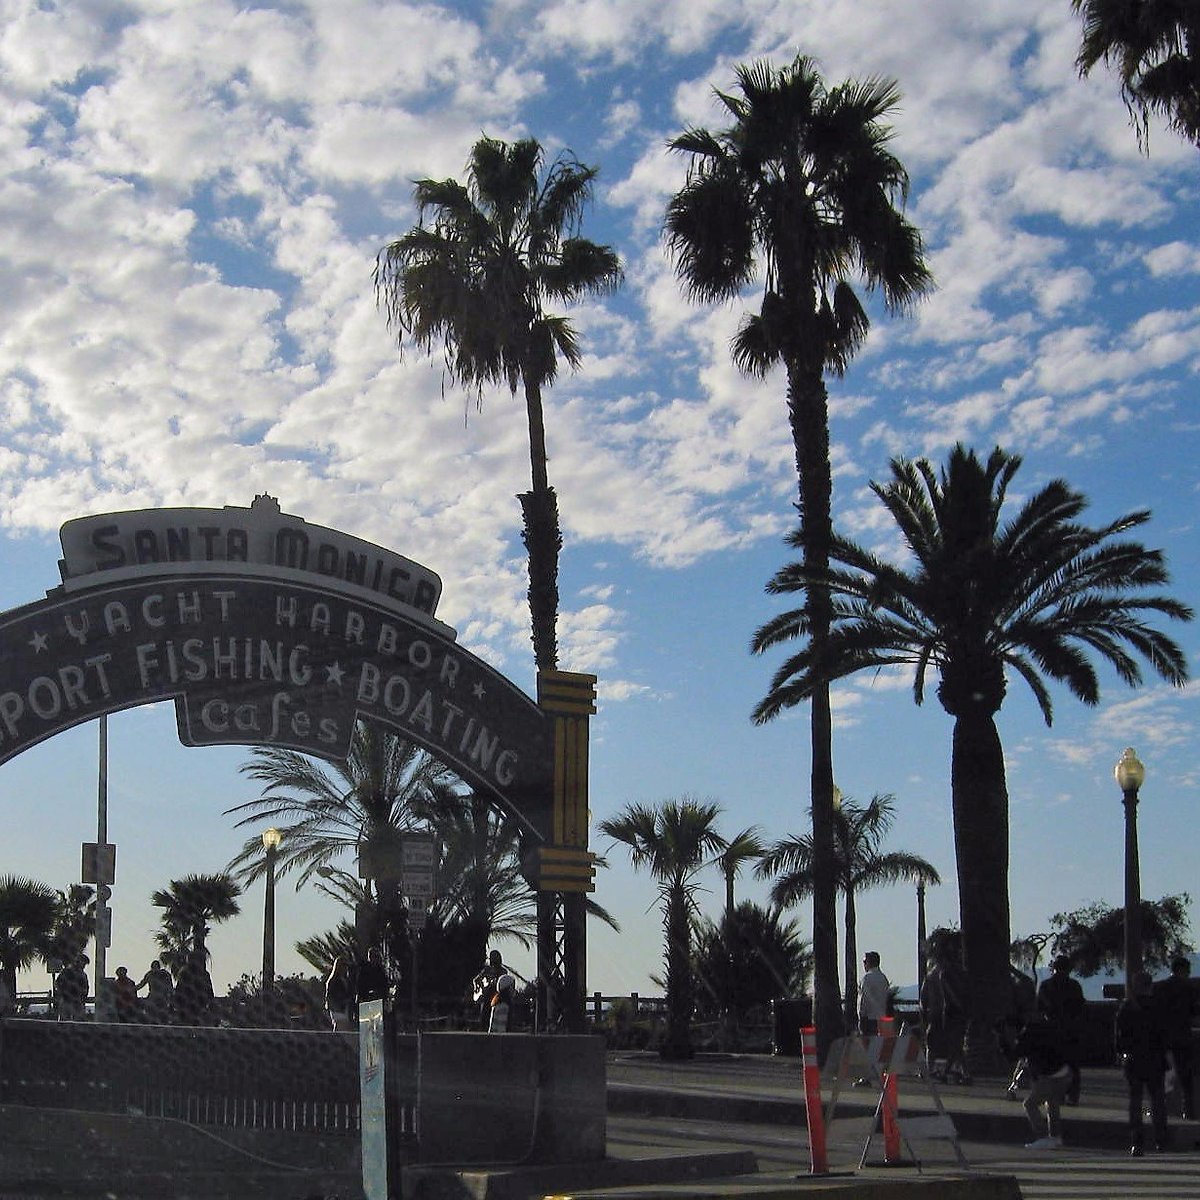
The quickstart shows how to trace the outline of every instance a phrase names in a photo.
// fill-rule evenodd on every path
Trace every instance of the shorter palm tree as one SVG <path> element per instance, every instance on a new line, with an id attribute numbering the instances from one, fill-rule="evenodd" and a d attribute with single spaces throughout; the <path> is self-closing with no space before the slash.
<path id="1" fill-rule="evenodd" d="M 877 794 L 863 807 L 844 797 L 835 811 L 835 857 L 837 886 L 844 898 L 845 913 L 844 962 L 845 975 L 844 1010 L 848 1029 L 855 1027 L 857 1010 L 857 981 L 856 896 L 863 890 L 913 881 L 936 885 L 942 882 L 936 869 L 924 858 L 906 851 L 881 852 L 880 846 L 895 817 L 895 797 L 890 794 Z M 769 895 L 773 903 L 782 908 L 791 907 L 811 895 L 813 886 L 813 847 L 811 834 L 787 837 L 766 850 L 755 871 L 759 879 L 776 878 Z"/>
<path id="2" fill-rule="evenodd" d="M 967 1056 L 974 1073 L 1002 1068 L 994 1028 L 1003 1015 L 1009 979 L 1009 806 L 1004 757 L 995 718 L 1006 698 L 1008 672 L 1027 682 L 1049 726 L 1053 715 L 1048 680 L 1062 683 L 1085 704 L 1098 704 L 1101 686 L 1092 655 L 1108 663 L 1130 687 L 1142 683 L 1141 657 L 1161 678 L 1178 687 L 1188 680 L 1188 660 L 1180 647 L 1148 618 L 1191 619 L 1193 610 L 1159 590 L 1170 581 L 1163 554 L 1125 536 L 1150 520 L 1149 511 L 1135 511 L 1094 529 L 1079 521 L 1089 501 L 1062 480 L 1052 480 L 1007 516 L 1006 492 L 1022 460 L 997 447 L 983 463 L 973 450 L 957 445 L 940 472 L 928 460 L 893 459 L 889 483 L 871 485 L 902 534 L 910 561 L 901 567 L 840 536 L 831 546 L 832 569 L 814 571 L 802 562 L 783 568 L 767 586 L 772 593 L 827 591 L 834 619 L 828 642 L 816 651 L 806 608 L 781 614 L 758 631 L 753 646 L 759 651 L 799 638 L 803 647 L 780 666 L 755 716 L 761 721 L 858 671 L 896 665 L 912 666 L 914 700 L 923 702 L 928 673 L 938 673 L 937 699 L 953 719 L 951 785 L 962 935 L 970 997 Z"/>
<path id="3" fill-rule="evenodd" d="M 729 1015 L 735 1019 L 745 1019 L 753 1008 L 765 1009 L 769 1001 L 802 995 L 812 971 L 811 949 L 795 921 L 783 921 L 779 908 L 769 910 L 751 902 L 742 902 L 718 924 L 704 918 L 696 923 L 693 961 L 698 1011 L 713 1018 Z"/>
<path id="4" fill-rule="evenodd" d="M 57 895 L 52 888 L 31 878 L 9 874 L 0 878 L 0 967 L 12 997 L 17 995 L 17 975 L 47 953 L 57 913 Z"/>
<path id="5" fill-rule="evenodd" d="M 256 747 L 239 771 L 263 785 L 261 796 L 225 810 L 238 817 L 237 826 L 276 825 L 284 835 L 275 866 L 280 875 L 296 871 L 299 889 L 323 866 L 332 865 L 348 854 L 380 858 L 396 850 L 396 834 L 416 828 L 445 801 L 465 787 L 446 767 L 417 745 L 384 726 L 357 721 L 346 761 L 332 765 L 318 762 L 306 754 L 273 746 Z M 249 837 L 228 868 L 243 884 L 253 883 L 265 873 L 266 862 L 259 831 Z"/>
<path id="6" fill-rule="evenodd" d="M 760 838 L 756 827 L 749 827 L 730 839 L 726 847 L 717 858 L 717 864 L 725 879 L 725 916 L 729 917 L 734 913 L 736 905 L 734 892 L 736 877 L 742 866 L 750 862 L 756 862 L 764 852 L 765 848 Z"/>
<path id="7" fill-rule="evenodd" d="M 57 892 L 55 923 L 48 952 L 56 960 L 64 965 L 77 962 L 85 952 L 88 940 L 94 936 L 96 925 L 96 905 L 95 888 L 86 884 L 71 884 L 68 888 Z"/>
<path id="8" fill-rule="evenodd" d="M 717 805 L 684 797 L 678 800 L 665 800 L 658 807 L 631 802 L 622 812 L 599 823 L 599 831 L 628 847 L 634 868 L 646 867 L 658 884 L 664 924 L 664 953 L 666 973 L 667 1025 L 661 1053 L 664 1058 L 675 1059 L 691 1057 L 690 1025 L 694 1002 L 691 968 L 691 930 L 696 911 L 694 898 L 697 888 L 696 875 L 728 846 L 714 827 L 722 809 Z"/>
<path id="9" fill-rule="evenodd" d="M 227 874 L 193 874 L 170 882 L 167 888 L 155 891 L 151 897 L 152 904 L 162 910 L 161 929 L 154 935 L 164 964 L 176 977 L 190 955 L 195 954 L 206 960 L 208 956 L 206 941 L 212 924 L 226 921 L 241 912 L 238 900 L 241 890 L 237 882 Z"/>

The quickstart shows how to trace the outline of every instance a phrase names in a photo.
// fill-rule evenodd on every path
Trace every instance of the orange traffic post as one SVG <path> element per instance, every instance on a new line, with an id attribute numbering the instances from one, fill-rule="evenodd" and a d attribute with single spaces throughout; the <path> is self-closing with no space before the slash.
<path id="1" fill-rule="evenodd" d="M 897 1117 L 898 1109 L 898 1090 L 896 1077 L 885 1070 L 883 1074 L 883 1101 L 882 1122 L 884 1138 L 884 1155 L 886 1164 L 894 1165 L 902 1163 L 900 1131 Z M 884 1040 L 882 1048 L 881 1061 L 886 1064 L 890 1061 L 895 1044 L 895 1018 L 885 1016 L 878 1019 L 878 1032 Z"/>
<path id="2" fill-rule="evenodd" d="M 815 1027 L 807 1026 L 801 1029 L 803 1069 L 807 1123 L 810 1149 L 810 1175 L 822 1175 L 828 1173 L 825 1130 L 821 1103 L 820 1072 L 818 1064 Z"/>

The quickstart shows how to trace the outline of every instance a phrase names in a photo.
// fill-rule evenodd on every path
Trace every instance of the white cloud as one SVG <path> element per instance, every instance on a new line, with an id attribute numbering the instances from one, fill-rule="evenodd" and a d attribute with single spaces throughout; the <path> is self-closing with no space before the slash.
<path id="1" fill-rule="evenodd" d="M 1200 246 L 1180 241 L 1174 241 L 1154 248 L 1144 254 L 1144 262 L 1151 275 L 1157 278 L 1191 274 L 1200 274 Z"/>

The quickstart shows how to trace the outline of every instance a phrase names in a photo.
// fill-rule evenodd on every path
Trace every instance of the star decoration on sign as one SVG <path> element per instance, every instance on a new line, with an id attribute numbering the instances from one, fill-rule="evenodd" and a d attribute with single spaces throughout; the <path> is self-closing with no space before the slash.
<path id="1" fill-rule="evenodd" d="M 485 696 L 485 689 L 482 682 L 476 682 L 473 686 L 473 694 L 476 700 L 482 701 Z"/>
<path id="2" fill-rule="evenodd" d="M 338 662 L 334 662 L 333 664 L 325 668 L 326 674 L 326 682 L 341 688 L 345 671 Z"/>
<path id="3" fill-rule="evenodd" d="M 29 644 L 36 654 L 42 653 L 48 646 L 48 637 L 43 633 L 39 632 L 35 632 L 32 638 L 29 639 Z"/>

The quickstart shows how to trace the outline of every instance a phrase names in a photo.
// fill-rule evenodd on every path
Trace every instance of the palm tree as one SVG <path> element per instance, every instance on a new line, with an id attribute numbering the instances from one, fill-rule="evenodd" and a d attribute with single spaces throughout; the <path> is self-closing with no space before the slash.
<path id="1" fill-rule="evenodd" d="M 848 1027 L 855 1027 L 857 1008 L 857 982 L 856 895 L 863 890 L 913 881 L 936 885 L 941 882 L 938 872 L 926 859 L 906 851 L 881 852 L 880 847 L 895 817 L 895 796 L 878 793 L 863 807 L 846 798 L 835 811 L 835 836 L 837 885 L 845 901 L 844 976 L 844 1015 Z M 755 871 L 760 879 L 776 877 L 770 893 L 771 902 L 781 908 L 791 907 L 810 895 L 813 887 L 813 845 L 811 835 L 787 837 L 766 850 Z"/>
<path id="2" fill-rule="evenodd" d="M 346 760 L 335 764 L 319 763 L 305 754 L 274 746 L 255 747 L 239 771 L 264 785 L 260 797 L 226 809 L 226 814 L 244 814 L 236 826 L 276 824 L 283 835 L 275 868 L 281 874 L 298 870 L 297 889 L 309 881 L 314 873 L 351 851 L 367 859 L 383 860 L 397 853 L 397 834 L 416 827 L 466 785 L 423 749 L 384 726 L 357 721 Z M 260 832 L 250 837 L 227 868 L 248 885 L 266 873 Z"/>
<path id="3" fill-rule="evenodd" d="M 724 915 L 719 925 L 709 920 L 697 921 L 694 931 L 696 949 L 693 958 L 699 1011 L 714 1018 L 728 1012 L 734 1018 L 744 1018 L 751 1008 L 765 1006 L 772 1000 L 801 995 L 811 970 L 811 952 L 795 921 L 782 921 L 779 908 L 768 910 L 751 902 L 743 902 Z"/>
<path id="4" fill-rule="evenodd" d="M 724 877 L 726 890 L 725 911 L 726 917 L 732 916 L 735 910 L 734 886 L 738 872 L 745 863 L 758 860 L 764 852 L 764 847 L 759 837 L 757 827 L 748 827 L 729 840 L 725 849 L 717 856 L 717 864 Z"/>
<path id="5" fill-rule="evenodd" d="M 86 884 L 71 884 L 67 889 L 56 892 L 56 915 L 49 948 L 51 956 L 63 964 L 75 963 L 83 954 L 89 939 L 94 936 L 96 925 L 96 905 L 95 888 Z"/>
<path id="6" fill-rule="evenodd" d="M 1176 686 L 1187 681 L 1187 661 L 1177 644 L 1143 619 L 1148 612 L 1188 621 L 1192 609 L 1155 591 L 1169 581 L 1163 555 L 1123 536 L 1149 521 L 1148 511 L 1133 512 L 1095 529 L 1077 521 L 1089 502 L 1060 479 L 1034 493 L 1007 522 L 1000 521 L 1008 487 L 1022 460 L 997 448 L 985 464 L 959 444 L 938 476 L 929 461 L 892 460 L 890 483 L 871 485 L 899 528 L 914 565 L 903 569 L 844 539 L 836 539 L 830 555 L 839 568 L 814 574 L 803 562 L 782 568 L 768 587 L 777 594 L 820 587 L 828 592 L 835 620 L 828 645 L 818 658 L 803 609 L 782 614 L 758 630 L 753 647 L 759 651 L 802 637 L 806 645 L 781 665 L 754 717 L 764 722 L 830 681 L 863 670 L 904 663 L 914 667 L 914 699 L 921 704 L 928 670 L 939 672 L 938 700 L 954 720 L 951 779 L 961 924 L 970 990 L 969 1059 L 973 1068 L 987 1069 L 1006 988 L 1010 939 L 1008 893 L 1008 800 L 1003 753 L 994 718 L 1006 697 L 1006 671 L 1013 671 L 1029 685 L 1049 726 L 1053 711 L 1046 680 L 1061 682 L 1086 705 L 1099 702 L 1099 682 L 1088 651 L 1100 655 L 1132 687 L 1143 679 L 1135 656 L 1144 657 L 1157 674 Z"/>
<path id="7" fill-rule="evenodd" d="M 1076 66 L 1085 77 L 1100 60 L 1116 66 L 1121 80 L 1121 92 L 1136 129 L 1140 146 L 1147 148 L 1150 114 L 1160 115 L 1181 135 L 1200 147 L 1200 8 L 1191 0 L 1072 0 L 1073 9 L 1083 17 L 1083 38 Z"/>
<path id="8" fill-rule="evenodd" d="M 192 874 L 170 882 L 167 888 L 156 890 L 151 897 L 152 904 L 163 910 L 160 930 L 154 935 L 165 965 L 177 976 L 189 954 L 195 954 L 206 961 L 208 955 L 206 940 L 212 924 L 227 920 L 241 912 L 238 900 L 241 890 L 237 882 L 226 873 L 212 874 Z"/>
<path id="9" fill-rule="evenodd" d="M 543 174 L 543 148 L 534 138 L 508 143 L 483 137 L 472 147 L 465 185 L 453 179 L 417 181 L 413 193 L 420 212 L 417 226 L 379 253 L 375 270 L 375 289 L 401 345 L 408 338 L 425 351 L 442 344 L 449 373 L 462 386 L 482 391 L 483 385 L 506 384 L 514 396 L 521 387 L 526 404 L 532 481 L 531 491 L 520 496 L 529 564 L 532 638 L 538 671 L 557 667 L 558 554 L 562 543 L 556 496 L 549 484 L 542 393 L 555 379 L 560 357 L 576 369 L 582 357 L 576 332 L 567 318 L 547 312 L 547 305 L 612 292 L 623 279 L 618 257 L 611 248 L 576 236 L 598 170 L 563 152 Z"/>
<path id="10" fill-rule="evenodd" d="M 47 953 L 57 913 L 57 895 L 53 889 L 42 883 L 29 878 L 10 874 L 0 877 L 0 967 L 11 996 L 17 996 L 17 974 Z"/>
<path id="11" fill-rule="evenodd" d="M 716 93 L 734 123 L 717 132 L 691 127 L 670 143 L 671 149 L 690 156 L 688 180 L 670 202 L 666 217 L 667 241 L 681 279 L 692 298 L 708 301 L 732 300 L 761 275 L 765 287 L 759 311 L 744 318 L 731 349 L 737 367 L 759 377 L 781 361 L 787 376 L 787 409 L 797 468 L 802 549 L 809 570 L 824 569 L 832 536 L 828 412 L 826 372 L 842 375 L 868 333 L 869 321 L 850 281 L 855 276 L 877 291 L 890 311 L 902 310 L 932 286 L 918 233 L 895 206 L 905 199 L 909 178 L 887 146 L 892 132 L 884 122 L 899 102 L 895 83 L 883 80 L 849 81 L 827 90 L 812 59 L 799 55 L 781 70 L 763 62 L 737 67 L 737 95 Z M 811 692 L 811 798 L 814 845 L 813 938 L 817 1027 L 824 1048 L 836 1034 L 839 1017 L 833 833 L 832 717 L 827 685 Z M 819 648 L 828 634 L 830 615 L 826 594 L 814 589 L 806 598 L 810 634 Z"/>
<path id="12" fill-rule="evenodd" d="M 667 1029 L 661 1053 L 664 1058 L 675 1059 L 691 1057 L 690 1024 L 694 1001 L 691 970 L 691 925 L 695 910 L 696 874 L 728 846 L 714 828 L 721 811 L 718 805 L 684 797 L 678 800 L 666 800 L 656 807 L 640 803 L 629 803 L 621 813 L 600 822 L 599 831 L 628 847 L 634 868 L 646 867 L 657 882 L 664 920 L 667 1015 Z"/>

